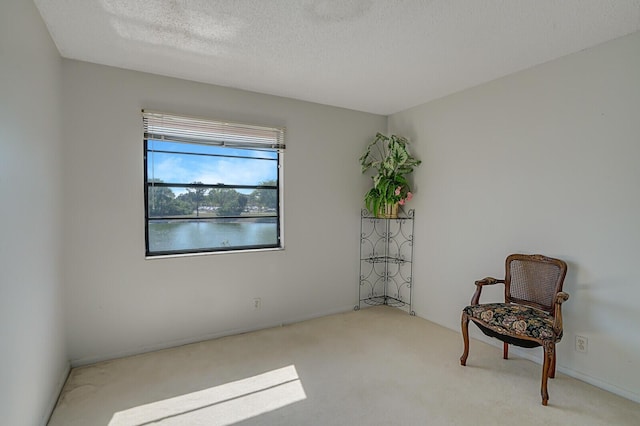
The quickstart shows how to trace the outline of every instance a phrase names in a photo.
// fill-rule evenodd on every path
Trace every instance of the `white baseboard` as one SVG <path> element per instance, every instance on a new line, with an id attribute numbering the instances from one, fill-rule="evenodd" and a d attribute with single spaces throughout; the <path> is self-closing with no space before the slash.
<path id="1" fill-rule="evenodd" d="M 56 383 L 55 392 L 51 395 L 50 400 L 44 413 L 41 423 L 44 426 L 46 426 L 50 419 L 51 415 L 52 415 L 57 403 L 65 383 L 69 375 L 72 366 L 68 363 L 66 363 Z"/>
<path id="2" fill-rule="evenodd" d="M 615 385 L 574 369 L 558 364 L 556 368 L 560 372 L 566 375 L 597 387 L 630 400 L 640 403 L 640 394 L 626 389 L 621 388 Z M 513 346 L 510 346 L 510 351 L 515 354 L 521 357 L 534 362 L 540 365 L 542 364 L 542 356 L 535 356 L 529 351 L 523 350 Z"/>
<path id="3" fill-rule="evenodd" d="M 60 391 L 71 368 L 88 365 L 103 361 L 186 345 L 203 341 L 215 339 L 232 335 L 241 334 L 295 323 L 330 315 L 352 311 L 355 305 L 348 305 L 343 307 L 302 316 L 289 318 L 282 321 L 262 324 L 258 326 L 234 329 L 198 336 L 186 339 L 182 339 L 134 349 L 130 351 L 109 354 L 101 356 L 89 357 L 73 360 L 61 380 Z M 557 364 L 557 370 L 564 374 L 630 400 L 640 403 L 640 394 L 630 390 L 621 388 L 615 385 L 576 370 Z M 541 356 L 532 352 L 511 346 L 511 353 L 541 365 Z M 471 332 L 471 337 L 501 349 L 502 343 L 494 339 L 490 339 L 479 333 Z M 57 403 L 57 398 L 51 402 L 51 412 Z M 416 316 L 428 320 L 417 311 Z"/>
<path id="4" fill-rule="evenodd" d="M 121 358 L 185 345 L 215 339 L 232 335 L 241 334 L 286 325 L 317 318 L 345 312 L 353 310 L 354 305 L 349 305 L 338 308 L 298 317 L 292 317 L 276 322 L 266 323 L 251 327 L 232 329 L 214 333 L 196 336 L 185 339 L 180 339 L 137 348 L 131 350 L 119 352 L 96 356 L 87 357 L 71 360 L 71 368 L 79 367 L 94 364 L 99 362 Z"/>
<path id="5" fill-rule="evenodd" d="M 640 403 L 640 393 L 627 389 L 625 389 L 590 375 L 559 364 L 556 365 L 557 371 L 571 377 L 625 398 L 635 402 Z M 519 348 L 515 346 L 511 345 L 510 352 L 522 358 L 524 358 L 540 365 L 542 364 L 542 350 L 537 351 L 533 351 Z M 470 329 L 470 338 L 478 340 L 500 349 L 502 349 L 502 343 L 496 339 L 487 337 L 479 331 Z M 442 326 L 454 331 L 460 332 L 460 330 Z M 417 312 L 416 315 L 429 321 Z"/>

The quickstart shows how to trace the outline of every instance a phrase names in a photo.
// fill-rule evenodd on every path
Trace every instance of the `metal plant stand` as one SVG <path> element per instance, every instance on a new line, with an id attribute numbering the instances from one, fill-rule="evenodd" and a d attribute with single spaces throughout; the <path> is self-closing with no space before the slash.
<path id="1" fill-rule="evenodd" d="M 360 261 L 360 272 L 358 305 L 353 308 L 358 311 L 363 304 L 368 305 L 386 305 L 400 308 L 406 311 L 411 315 L 415 315 L 412 306 L 412 276 L 414 221 L 414 209 L 399 213 L 398 218 L 377 218 L 364 208 L 361 212 Z"/>

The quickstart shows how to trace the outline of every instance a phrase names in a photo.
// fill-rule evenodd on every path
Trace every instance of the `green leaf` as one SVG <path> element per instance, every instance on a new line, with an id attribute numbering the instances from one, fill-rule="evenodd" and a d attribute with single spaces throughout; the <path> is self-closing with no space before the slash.
<path id="1" fill-rule="evenodd" d="M 401 187 L 403 197 L 410 188 L 406 175 L 413 172 L 414 168 L 422 163 L 409 154 L 408 147 L 409 142 L 406 138 L 396 135 L 386 136 L 381 133 L 377 133 L 374 139 L 368 144 L 364 154 L 360 158 L 361 169 L 363 173 L 370 169 L 375 169 L 376 173 L 372 176 L 373 188 L 365 194 L 365 203 L 367 208 L 372 214 L 377 214 L 380 208 L 387 204 L 394 203 L 398 200 L 399 196 L 395 195 L 396 188 Z"/>

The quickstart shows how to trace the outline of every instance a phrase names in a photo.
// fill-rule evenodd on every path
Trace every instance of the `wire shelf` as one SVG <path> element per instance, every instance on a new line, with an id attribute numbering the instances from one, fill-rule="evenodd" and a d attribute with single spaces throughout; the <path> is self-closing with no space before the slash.
<path id="1" fill-rule="evenodd" d="M 371 214 L 364 208 L 361 212 L 360 255 L 360 280 L 358 298 L 358 304 L 353 309 L 358 310 L 363 305 L 373 306 L 386 305 L 404 309 L 413 315 L 412 304 L 412 279 L 414 219 L 415 215 L 415 210 L 401 211 L 398 218 L 377 218 Z"/>

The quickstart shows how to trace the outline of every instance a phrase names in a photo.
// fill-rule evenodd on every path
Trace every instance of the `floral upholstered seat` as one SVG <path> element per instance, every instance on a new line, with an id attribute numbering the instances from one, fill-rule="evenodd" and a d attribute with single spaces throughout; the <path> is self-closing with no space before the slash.
<path id="1" fill-rule="evenodd" d="M 471 305 L 464 308 L 464 310 L 470 317 L 481 320 L 482 324 L 494 331 L 501 334 L 507 334 L 528 337 L 532 337 L 537 339 L 559 341 L 563 333 L 556 337 L 553 327 L 553 317 L 544 311 L 527 306 L 515 304 L 495 303 L 487 304 Z"/>

